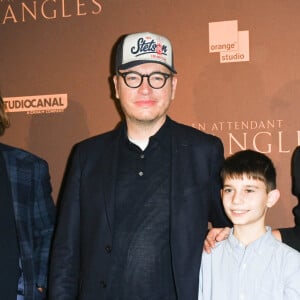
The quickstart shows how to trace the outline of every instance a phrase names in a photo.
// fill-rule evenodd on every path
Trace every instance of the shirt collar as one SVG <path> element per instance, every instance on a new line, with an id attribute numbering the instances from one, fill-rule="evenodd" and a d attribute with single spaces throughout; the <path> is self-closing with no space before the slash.
<path id="1" fill-rule="evenodd" d="M 164 150 L 169 150 L 170 148 L 170 143 L 171 131 L 170 120 L 167 116 L 166 120 L 162 126 L 155 135 L 151 136 L 149 142 L 149 144 L 154 142 L 161 146 Z"/>
<path id="2" fill-rule="evenodd" d="M 167 116 L 165 121 L 164 123 L 158 131 L 154 135 L 150 137 L 148 146 L 148 148 L 150 144 L 155 144 L 153 143 L 160 145 L 164 150 L 168 150 L 171 148 L 170 147 L 171 127 L 171 125 L 170 127 L 171 122 L 170 118 Z M 136 146 L 131 143 L 128 138 L 127 133 L 127 127 L 126 122 L 124 122 L 122 127 L 122 138 L 127 145 L 129 145 L 129 147 Z"/>
<path id="3" fill-rule="evenodd" d="M 233 234 L 233 228 L 231 229 L 230 234 L 228 238 L 228 244 L 230 248 L 230 251 L 236 252 L 243 251 L 254 251 L 258 253 L 258 254 L 262 254 L 266 251 L 267 251 L 270 245 L 270 241 L 274 239 L 272 235 L 272 231 L 270 227 L 266 225 L 266 230 L 268 231 L 259 238 L 253 242 L 246 246 L 241 243 Z"/>

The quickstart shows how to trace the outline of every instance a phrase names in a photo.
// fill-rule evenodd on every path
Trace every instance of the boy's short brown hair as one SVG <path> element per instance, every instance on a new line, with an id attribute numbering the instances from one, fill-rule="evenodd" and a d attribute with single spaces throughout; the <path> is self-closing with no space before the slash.
<path id="1" fill-rule="evenodd" d="M 252 150 L 244 150 L 238 152 L 227 158 L 224 162 L 223 167 L 221 171 L 221 177 L 224 184 L 225 178 L 241 178 L 245 175 L 250 178 L 259 180 L 264 182 L 269 193 L 272 190 L 276 189 L 276 171 L 274 166 L 270 158 L 263 154 L 259 152 Z"/>

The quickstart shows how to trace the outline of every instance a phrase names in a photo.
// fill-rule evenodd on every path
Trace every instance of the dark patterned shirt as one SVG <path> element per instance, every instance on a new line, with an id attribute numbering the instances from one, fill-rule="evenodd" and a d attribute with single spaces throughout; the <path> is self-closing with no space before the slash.
<path id="1" fill-rule="evenodd" d="M 125 138 L 120 148 L 119 165 L 117 181 L 114 231 L 112 252 L 113 258 L 113 263 L 110 286 L 110 300 L 177 300 L 172 269 L 170 245 L 170 186 L 171 146 L 170 131 L 167 121 L 155 136 L 151 137 L 147 147 L 144 152 Z"/>

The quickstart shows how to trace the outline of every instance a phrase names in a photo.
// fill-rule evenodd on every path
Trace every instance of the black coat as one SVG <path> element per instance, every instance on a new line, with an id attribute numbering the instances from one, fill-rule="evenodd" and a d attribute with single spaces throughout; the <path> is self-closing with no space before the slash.
<path id="1" fill-rule="evenodd" d="M 295 227 L 291 228 L 287 228 L 279 229 L 280 230 L 283 242 L 296 249 L 300 252 L 300 146 L 298 146 L 295 150 L 293 154 L 291 168 L 292 166 L 292 187 L 293 193 L 297 198 L 298 196 L 298 204 L 295 208 L 294 206 L 293 212 L 295 221 Z"/>
<path id="2" fill-rule="evenodd" d="M 60 205 L 58 225 L 55 237 L 51 263 L 50 282 L 50 300 L 106 300 L 107 280 L 110 271 L 112 242 L 112 235 L 114 223 L 114 189 L 116 174 L 120 134 L 124 127 L 115 130 L 89 139 L 80 143 L 75 147 L 63 189 Z M 221 141 L 217 138 L 190 127 L 170 121 L 172 146 L 171 155 L 171 240 L 172 263 L 176 288 L 179 300 L 196 300 L 198 296 L 198 281 L 203 241 L 206 237 L 208 220 L 215 227 L 229 226 L 223 210 L 220 198 L 220 186 L 219 171 L 223 161 L 223 147 Z"/>

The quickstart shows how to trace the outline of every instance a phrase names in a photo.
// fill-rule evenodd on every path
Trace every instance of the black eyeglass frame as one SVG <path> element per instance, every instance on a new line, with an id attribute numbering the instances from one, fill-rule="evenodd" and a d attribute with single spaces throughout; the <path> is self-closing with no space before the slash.
<path id="1" fill-rule="evenodd" d="M 144 77 L 146 77 L 149 86 L 154 89 L 160 89 L 164 87 L 168 79 L 174 75 L 157 71 L 153 72 L 149 74 L 142 74 L 138 72 L 134 71 L 123 72 L 123 73 L 118 71 L 117 74 L 122 77 L 127 87 L 128 86 L 130 88 L 137 88 L 141 86 L 143 82 Z M 151 85 L 150 78 L 152 76 L 157 74 L 162 75 L 164 79 L 164 80 L 163 84 L 159 87 L 155 87 Z M 127 82 L 126 77 L 128 74 L 134 74 L 139 76 L 140 78 L 140 82 L 138 85 L 134 86 L 130 86 Z"/>

